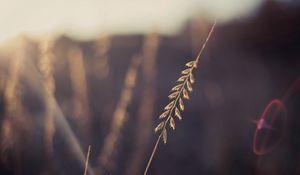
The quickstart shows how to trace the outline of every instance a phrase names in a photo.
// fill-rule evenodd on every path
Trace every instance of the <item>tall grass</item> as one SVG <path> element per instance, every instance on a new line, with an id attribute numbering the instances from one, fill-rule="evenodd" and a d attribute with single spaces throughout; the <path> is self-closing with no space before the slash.
<path id="1" fill-rule="evenodd" d="M 147 150 L 149 143 L 149 139 L 151 135 L 152 129 L 151 130 L 152 124 L 152 119 L 154 112 L 154 107 L 156 96 L 155 84 L 156 76 L 156 65 L 157 53 L 159 46 L 160 42 L 160 38 L 158 34 L 153 32 L 145 36 L 142 50 L 141 55 L 142 59 L 141 70 L 142 81 L 141 90 L 142 88 L 140 99 L 139 107 L 137 113 L 137 126 L 136 130 L 140 132 L 136 132 L 136 146 L 131 159 L 129 159 L 127 168 L 125 172 L 126 175 L 138 174 L 141 170 L 141 166 Z"/>
<path id="2" fill-rule="evenodd" d="M 1 130 L 2 130 L 1 134 L 2 157 L 11 156 L 13 163 L 15 167 L 14 172 L 15 174 L 19 174 L 22 172 L 21 165 L 21 157 L 20 157 L 22 146 L 24 142 L 26 134 L 31 128 L 31 124 L 30 120 L 25 118 L 27 112 L 24 107 L 22 103 L 22 88 L 21 79 L 22 73 L 24 69 L 23 65 L 24 65 L 25 58 L 29 58 L 26 53 L 27 43 L 27 38 L 21 37 L 16 40 L 12 43 L 17 47 L 17 51 L 11 51 L 11 57 L 9 57 L 8 76 L 4 90 L 5 112 L 5 118 L 2 124 Z M 11 154 L 6 156 L 6 153 Z M 23 124 L 26 122 L 26 125 Z"/>
<path id="3" fill-rule="evenodd" d="M 110 67 L 108 63 L 108 52 L 111 46 L 111 40 L 110 36 L 106 35 L 104 36 L 103 36 L 97 40 L 94 46 L 95 48 L 96 54 L 96 58 L 98 58 L 93 60 L 95 60 L 91 66 L 93 71 L 93 75 L 97 77 L 100 80 L 106 79 L 109 73 Z"/>
<path id="4" fill-rule="evenodd" d="M 84 61 L 83 54 L 80 48 L 76 46 L 74 46 L 69 50 L 68 55 L 68 62 L 70 71 L 71 85 L 73 93 L 73 102 L 72 100 L 73 106 L 74 116 L 80 120 L 81 121 L 87 121 L 89 116 L 89 107 L 88 92 L 86 76 L 85 64 Z"/>
<path id="5" fill-rule="evenodd" d="M 98 159 L 99 163 L 98 168 L 99 174 L 103 174 L 105 169 L 110 169 L 113 165 L 114 167 L 114 158 L 117 145 L 121 135 L 121 131 L 125 122 L 127 119 L 126 114 L 127 108 L 131 101 L 133 96 L 133 89 L 136 85 L 137 73 L 139 66 L 140 66 L 141 58 L 140 56 L 133 56 L 130 64 L 126 74 L 124 83 L 120 98 L 116 108 L 113 114 L 112 122 L 111 124 L 110 131 L 106 137 L 105 137 L 103 146 Z"/>
<path id="6" fill-rule="evenodd" d="M 13 129 L 17 124 L 18 119 L 24 110 L 21 101 L 21 96 L 19 86 L 20 72 L 23 60 L 23 58 L 10 58 L 10 60 L 8 69 L 8 76 L 4 90 L 5 111 L 5 117 L 4 121 L 2 125 L 2 136 L 1 143 L 3 150 L 1 151 L 5 151 L 5 149 L 11 148 L 14 146 L 16 141 L 18 141 L 17 132 L 18 131 Z"/>
<path id="7" fill-rule="evenodd" d="M 148 162 L 143 175 L 146 175 L 150 166 L 157 149 L 158 145 L 161 140 L 166 144 L 167 142 L 167 125 L 175 131 L 175 117 L 180 120 L 182 120 L 182 116 L 181 114 L 184 110 L 184 100 L 190 100 L 189 93 L 193 91 L 192 84 L 196 81 L 193 75 L 193 71 L 197 68 L 200 58 L 213 31 L 216 24 L 216 21 L 212 27 L 203 45 L 196 58 L 185 65 L 186 67 L 181 73 L 180 77 L 177 81 L 177 85 L 172 88 L 169 97 L 170 101 L 164 108 L 164 112 L 158 118 L 162 121 L 155 127 L 155 132 L 160 132 Z"/>
<path id="8" fill-rule="evenodd" d="M 46 39 L 42 40 L 39 46 L 40 54 L 40 58 L 39 62 L 38 67 L 42 75 L 46 90 L 45 95 L 44 102 L 45 100 L 45 127 L 44 125 L 45 133 L 44 141 L 45 145 L 47 154 L 51 157 L 53 156 L 53 139 L 55 131 L 54 117 L 56 108 L 55 105 L 51 99 L 54 95 L 55 91 L 55 87 L 54 70 L 53 66 L 54 62 L 54 56 L 52 52 L 53 42 L 51 39 Z"/>
<path id="9" fill-rule="evenodd" d="M 79 130 L 82 137 L 81 137 L 83 142 L 86 143 L 90 142 L 90 123 L 91 125 L 90 118 L 90 108 L 87 82 L 86 75 L 86 70 L 85 66 L 84 57 L 81 48 L 78 46 L 71 46 L 71 47 L 67 54 L 67 59 L 69 67 L 69 73 L 71 82 L 72 98 L 72 114 L 77 121 L 78 122 Z"/>

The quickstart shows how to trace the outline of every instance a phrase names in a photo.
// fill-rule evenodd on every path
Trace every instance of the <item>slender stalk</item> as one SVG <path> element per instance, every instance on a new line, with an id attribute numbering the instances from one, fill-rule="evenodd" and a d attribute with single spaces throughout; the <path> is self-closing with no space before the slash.
<path id="1" fill-rule="evenodd" d="M 202 47 L 198 54 L 196 59 L 196 63 L 198 64 L 200 57 L 202 54 L 210 38 L 212 33 L 213 33 L 216 23 L 216 19 L 213 24 L 207 37 L 203 45 L 202 46 Z"/>
<path id="2" fill-rule="evenodd" d="M 214 23 L 211 28 L 209 33 L 208 34 L 206 39 L 195 60 L 194 59 L 195 64 L 190 68 L 188 73 L 185 77 L 184 82 L 183 82 L 176 98 L 173 102 L 173 104 L 170 110 L 169 111 L 167 119 L 165 120 L 159 136 L 154 147 L 150 157 L 147 164 L 146 168 L 144 172 L 144 175 L 147 175 L 148 170 L 153 160 L 153 159 L 158 147 L 158 145 L 163 135 L 163 132 L 165 132 L 168 122 L 172 117 L 172 115 L 178 103 L 178 101 L 183 93 L 184 90 L 187 85 L 188 82 L 192 75 L 193 70 L 198 67 L 199 61 L 199 60 L 214 30 L 216 23 L 216 21 L 214 21 Z M 175 128 L 174 126 L 173 130 Z"/>
<path id="3" fill-rule="evenodd" d="M 162 133 L 161 133 L 158 138 L 152 152 L 149 160 L 147 164 L 146 168 L 144 172 L 144 175 L 146 175 L 150 166 L 151 163 L 158 147 L 158 145 L 162 136 Z"/>
<path id="4" fill-rule="evenodd" d="M 85 167 L 84 171 L 84 175 L 87 175 L 88 166 L 89 162 L 89 160 L 91 149 L 91 145 L 89 145 L 88 148 L 88 150 L 86 158 Z"/>

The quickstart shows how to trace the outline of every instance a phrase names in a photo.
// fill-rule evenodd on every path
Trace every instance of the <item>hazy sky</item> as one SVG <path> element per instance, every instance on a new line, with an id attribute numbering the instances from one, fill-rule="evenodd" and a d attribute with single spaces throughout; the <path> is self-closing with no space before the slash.
<path id="1" fill-rule="evenodd" d="M 241 16 L 246 15 L 256 9 L 262 0 L 117 0 L 38 0 L 0 0 L 0 41 L 24 32 L 37 35 L 56 32 L 68 32 L 68 34 L 82 38 L 88 38 L 99 35 L 104 32 L 109 33 L 143 33 L 156 28 L 163 33 L 173 33 L 179 30 L 180 28 L 187 19 L 195 14 L 201 14 L 211 18 L 216 18 L 220 21 L 224 21 Z"/>

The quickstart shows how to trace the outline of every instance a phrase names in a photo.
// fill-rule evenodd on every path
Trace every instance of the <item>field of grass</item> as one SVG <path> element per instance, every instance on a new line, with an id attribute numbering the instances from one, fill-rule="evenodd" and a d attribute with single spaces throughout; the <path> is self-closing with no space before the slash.
<path id="1" fill-rule="evenodd" d="M 76 40 L 66 35 L 51 37 L 32 37 L 21 35 L 0 44 L 0 175 L 140 175 L 175 175 L 179 174 L 198 175 L 268 175 L 299 174 L 300 149 L 299 144 L 300 62 L 299 7 L 289 8 L 270 3 L 266 3 L 255 16 L 244 20 L 234 20 L 228 23 L 213 22 L 199 18 L 187 22 L 181 32 L 171 35 L 163 35 L 157 30 L 144 34 L 113 35 L 102 34 L 97 38 L 85 41 Z"/>

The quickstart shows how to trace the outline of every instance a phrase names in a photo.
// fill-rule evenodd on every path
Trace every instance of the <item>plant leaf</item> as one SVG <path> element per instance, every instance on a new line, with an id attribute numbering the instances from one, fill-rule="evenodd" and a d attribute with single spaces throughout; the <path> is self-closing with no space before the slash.
<path id="1" fill-rule="evenodd" d="M 175 116 L 180 120 L 182 120 L 182 117 L 180 112 L 178 108 L 176 106 L 175 112 Z"/>
<path id="2" fill-rule="evenodd" d="M 172 116 L 170 119 L 170 126 L 174 131 L 175 129 L 175 122 Z"/>
<path id="3" fill-rule="evenodd" d="M 169 112 L 169 110 L 168 110 L 164 112 L 159 116 L 159 119 L 165 118 L 168 114 Z"/>
<path id="4" fill-rule="evenodd" d="M 164 129 L 162 135 L 164 144 L 168 143 L 167 142 L 167 133 L 166 129 Z"/>
<path id="5" fill-rule="evenodd" d="M 167 110 L 171 109 L 174 103 L 174 101 L 171 101 L 167 106 L 166 105 L 164 109 Z"/>
<path id="6" fill-rule="evenodd" d="M 184 104 L 182 99 L 180 97 L 179 102 L 179 106 L 182 112 L 184 109 Z"/>
<path id="7" fill-rule="evenodd" d="M 189 96 L 187 91 L 185 90 L 187 89 L 183 89 L 183 96 L 185 99 L 189 99 Z"/>
<path id="8" fill-rule="evenodd" d="M 160 123 L 159 123 L 155 129 L 155 132 L 157 132 L 162 129 L 164 125 L 164 121 Z"/>

